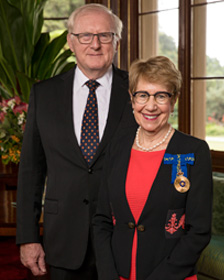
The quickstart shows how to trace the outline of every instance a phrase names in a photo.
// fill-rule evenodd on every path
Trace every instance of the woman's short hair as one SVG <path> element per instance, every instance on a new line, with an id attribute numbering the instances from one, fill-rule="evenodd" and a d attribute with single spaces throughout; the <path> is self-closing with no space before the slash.
<path id="1" fill-rule="evenodd" d="M 93 11 L 97 11 L 97 12 L 101 11 L 109 15 L 114 26 L 114 33 L 116 33 L 118 38 L 121 39 L 121 35 L 123 27 L 123 24 L 119 17 L 116 15 L 109 9 L 105 6 L 100 4 L 91 3 L 93 4 L 86 4 L 80 7 L 73 11 L 73 12 L 70 16 L 67 23 L 68 28 L 68 32 L 72 32 L 73 30 L 76 19 L 82 14 Z"/>
<path id="2" fill-rule="evenodd" d="M 172 61 L 168 58 L 164 56 L 157 56 L 149 58 L 148 60 L 137 60 L 133 62 L 130 68 L 129 73 L 129 89 L 132 94 L 136 91 L 137 85 L 139 80 L 142 79 L 150 83 L 157 83 L 162 85 L 166 87 L 168 91 L 174 94 L 174 98 L 178 97 L 180 90 L 182 82 L 182 77 L 180 71 L 176 67 Z"/>

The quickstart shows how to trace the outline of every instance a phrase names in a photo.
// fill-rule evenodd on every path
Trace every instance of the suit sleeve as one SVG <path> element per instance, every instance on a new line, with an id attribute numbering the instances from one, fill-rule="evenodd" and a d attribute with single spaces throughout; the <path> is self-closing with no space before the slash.
<path id="1" fill-rule="evenodd" d="M 195 164 L 190 170 L 191 186 L 188 195 L 186 205 L 186 221 L 185 225 L 187 230 L 185 235 L 183 235 L 169 256 L 162 260 L 162 261 L 147 278 L 146 280 L 165 280 L 169 279 L 176 280 L 182 280 L 196 273 L 194 270 L 196 263 L 202 251 L 210 241 L 211 233 L 212 200 L 212 174 L 210 152 L 207 143 L 203 141 L 200 141 L 200 145 L 195 154 Z"/>
<path id="2" fill-rule="evenodd" d="M 113 225 L 112 216 L 109 198 L 107 182 L 110 158 L 108 151 L 105 160 L 105 165 L 103 171 L 103 177 L 101 187 L 99 193 L 97 211 L 93 219 L 94 237 L 94 243 L 96 255 L 96 261 L 98 273 L 98 280 L 115 280 L 119 278 L 114 261 L 113 255 L 111 247 L 111 241 L 113 230 Z"/>
<path id="3" fill-rule="evenodd" d="M 27 121 L 23 141 L 19 171 L 18 181 L 17 198 L 17 235 L 16 240 L 17 244 L 32 243 L 40 243 L 39 227 L 39 223 L 42 207 L 42 197 L 44 188 L 46 173 L 46 162 L 44 150 L 42 146 L 41 139 L 37 125 L 36 114 L 35 85 L 31 90 Z"/>

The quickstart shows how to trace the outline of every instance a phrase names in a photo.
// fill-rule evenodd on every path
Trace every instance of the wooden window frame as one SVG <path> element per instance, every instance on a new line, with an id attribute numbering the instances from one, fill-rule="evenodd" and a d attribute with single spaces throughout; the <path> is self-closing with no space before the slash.
<path id="1" fill-rule="evenodd" d="M 178 105 L 178 126 L 180 131 L 190 134 L 191 130 L 191 84 L 192 80 L 197 80 L 202 79 L 206 80 L 213 79 L 224 79 L 224 77 L 191 77 L 191 24 L 192 8 L 201 5 L 206 5 L 223 2 L 223 1 L 206 2 L 198 4 L 192 4 L 191 1 L 179 0 L 179 34 L 178 65 L 183 77 L 183 84 Z M 119 53 L 117 60 L 117 65 L 124 70 L 128 70 L 131 62 L 139 57 L 139 44 L 138 42 L 139 38 L 138 34 L 139 26 L 139 0 L 86 0 L 86 3 L 101 3 L 112 9 L 121 19 L 123 22 L 124 28 Z M 224 172 L 224 152 L 211 150 L 213 171 Z"/>

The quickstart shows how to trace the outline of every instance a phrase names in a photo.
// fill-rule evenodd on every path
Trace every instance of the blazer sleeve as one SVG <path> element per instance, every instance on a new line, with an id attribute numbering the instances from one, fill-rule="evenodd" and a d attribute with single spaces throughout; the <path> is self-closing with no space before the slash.
<path id="1" fill-rule="evenodd" d="M 162 260 L 162 261 L 147 278 L 146 280 L 169 280 L 167 279 L 178 280 L 183 279 L 196 273 L 195 268 L 196 263 L 202 251 L 210 241 L 211 233 L 212 203 L 212 173 L 210 153 L 207 143 L 204 141 L 200 141 L 200 144 L 195 154 L 195 164 L 190 170 L 191 186 L 188 195 L 186 205 L 186 219 L 185 223 L 186 229 L 186 234 L 181 237 L 169 256 Z"/>
<path id="2" fill-rule="evenodd" d="M 28 112 L 27 121 L 24 134 L 19 170 L 17 196 L 17 235 L 16 240 L 17 244 L 40 242 L 39 227 L 39 223 L 42 207 L 42 197 L 44 188 L 46 173 L 46 162 L 44 150 L 42 145 L 39 131 L 37 125 L 35 91 L 35 85 L 31 90 Z"/>
<path id="3" fill-rule="evenodd" d="M 110 156 L 108 151 L 105 158 L 105 165 L 103 170 L 103 174 L 102 183 L 100 188 L 98 200 L 97 211 L 93 219 L 94 239 L 94 243 L 96 255 L 96 262 L 98 273 L 98 280 L 115 280 L 119 278 L 114 261 L 113 255 L 111 247 L 111 241 L 113 230 L 113 225 L 112 216 L 107 185 L 107 181 L 109 168 Z"/>

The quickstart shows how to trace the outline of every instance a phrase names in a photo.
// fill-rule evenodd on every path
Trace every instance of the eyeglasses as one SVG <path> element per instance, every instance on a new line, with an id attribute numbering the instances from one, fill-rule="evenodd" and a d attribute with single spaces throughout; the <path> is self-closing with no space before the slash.
<path id="1" fill-rule="evenodd" d="M 163 91 L 159 91 L 154 94 L 150 94 L 146 91 L 138 91 L 134 93 L 133 94 L 134 100 L 139 104 L 143 105 L 147 103 L 149 100 L 150 96 L 153 96 L 157 104 L 163 105 L 168 103 L 169 99 L 175 94 Z"/>
<path id="2" fill-rule="evenodd" d="M 77 37 L 79 41 L 79 43 L 84 44 L 91 44 L 93 40 L 94 36 L 97 36 L 98 40 L 103 44 L 111 43 L 114 37 L 115 33 L 111 32 L 106 32 L 94 34 L 92 33 L 82 33 L 76 34 L 71 32 L 71 34 Z"/>

